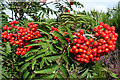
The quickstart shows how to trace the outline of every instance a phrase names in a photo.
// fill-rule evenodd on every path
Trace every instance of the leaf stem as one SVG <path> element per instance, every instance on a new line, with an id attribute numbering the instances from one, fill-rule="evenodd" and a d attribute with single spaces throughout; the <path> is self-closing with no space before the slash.
<path id="1" fill-rule="evenodd" d="M 76 16 L 75 18 L 75 25 L 74 23 L 75 33 L 76 31 Z"/>

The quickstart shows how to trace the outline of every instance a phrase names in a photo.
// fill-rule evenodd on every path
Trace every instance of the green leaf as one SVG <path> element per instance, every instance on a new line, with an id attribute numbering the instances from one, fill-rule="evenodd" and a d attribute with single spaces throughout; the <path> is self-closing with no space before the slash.
<path id="1" fill-rule="evenodd" d="M 66 79 L 67 77 L 68 79 L 69 74 L 66 68 L 62 65 L 60 65 L 60 69 L 64 75 Z"/>
<path id="2" fill-rule="evenodd" d="M 52 60 L 59 59 L 61 55 L 51 55 L 49 56 L 43 57 L 48 60 Z"/>
<path id="3" fill-rule="evenodd" d="M 76 16 L 70 13 L 62 13 L 61 12 L 60 17 L 64 15 L 67 15 L 75 17 Z"/>
<path id="4" fill-rule="evenodd" d="M 57 53 L 53 46 L 51 44 L 49 47 L 51 52 L 56 53 Z"/>
<path id="5" fill-rule="evenodd" d="M 56 35 L 63 44 L 67 44 L 68 42 L 67 41 L 59 32 L 55 31 L 53 32 L 55 37 Z"/>
<path id="6" fill-rule="evenodd" d="M 24 63 L 24 61 L 20 62 L 17 64 L 20 65 Z"/>
<path id="7" fill-rule="evenodd" d="M 24 73 L 23 78 L 26 79 L 30 72 L 28 72 L 28 70 Z"/>
<path id="8" fill-rule="evenodd" d="M 76 73 L 73 73 L 72 76 L 73 78 L 77 78 L 77 77 Z"/>
<path id="9" fill-rule="evenodd" d="M 70 50 L 71 49 L 70 44 L 67 49 L 68 53 L 68 57 L 69 56 Z"/>
<path id="10" fill-rule="evenodd" d="M 48 26 L 50 25 L 46 22 L 35 22 L 33 23 L 37 23 L 41 25 L 48 25 Z"/>
<path id="11" fill-rule="evenodd" d="M 35 60 L 33 61 L 32 62 L 32 69 L 33 71 L 36 63 L 36 60 Z"/>
<path id="12" fill-rule="evenodd" d="M 49 79 L 53 78 L 55 75 L 56 74 L 51 74 L 49 75 L 45 75 L 40 77 L 40 79 L 44 78 Z"/>
<path id="13" fill-rule="evenodd" d="M 65 19 L 67 18 L 73 21 L 75 21 L 75 17 L 71 16 L 63 16 L 65 15 L 61 16 L 60 18 Z"/>
<path id="14" fill-rule="evenodd" d="M 46 65 L 50 65 L 46 59 L 45 60 Z"/>
<path id="15" fill-rule="evenodd" d="M 22 72 L 24 70 L 29 66 L 29 63 L 28 62 L 26 63 L 22 66 L 20 71 Z"/>
<path id="16" fill-rule="evenodd" d="M 61 75 L 57 74 L 56 75 L 58 79 L 60 79 L 64 80 L 64 79 Z"/>
<path id="17" fill-rule="evenodd" d="M 40 63 L 40 70 L 43 66 L 45 61 L 43 58 L 42 61 Z"/>
<path id="18" fill-rule="evenodd" d="M 62 33 L 60 34 L 64 35 L 64 31 L 62 27 L 60 26 L 58 27 L 59 33 Z"/>
<path id="19" fill-rule="evenodd" d="M 29 76 L 28 79 L 29 80 L 30 80 L 37 74 L 33 74 Z"/>
<path id="20" fill-rule="evenodd" d="M 44 56 L 46 54 L 42 53 L 44 54 L 40 54 L 36 56 L 33 60 L 35 60 Z"/>
<path id="21" fill-rule="evenodd" d="M 88 22 L 82 21 L 77 21 L 77 24 L 82 23 L 86 23 Z"/>
<path id="22" fill-rule="evenodd" d="M 59 42 L 56 40 L 52 40 L 53 43 L 56 44 Z"/>
<path id="23" fill-rule="evenodd" d="M 36 56 L 34 55 L 31 56 L 25 59 L 26 62 L 34 58 Z"/>
<path id="24" fill-rule="evenodd" d="M 58 69 L 58 65 L 55 64 L 55 65 L 49 67 L 45 69 L 34 71 L 34 73 L 38 73 L 43 74 L 48 73 L 52 73 Z"/>
<path id="25" fill-rule="evenodd" d="M 88 68 L 80 77 L 80 78 L 84 78 L 87 74 L 89 70 Z"/>
<path id="26" fill-rule="evenodd" d="M 109 69 L 103 68 L 100 70 L 107 72 L 114 78 L 119 79 L 117 76 L 117 74 L 113 73 L 114 72 L 107 70 Z"/>
<path id="27" fill-rule="evenodd" d="M 45 38 L 39 38 L 31 40 L 31 42 L 34 41 L 39 40 L 43 40 L 44 42 Z"/>
<path id="28" fill-rule="evenodd" d="M 68 56 L 64 55 L 63 54 L 63 58 L 67 64 L 70 64 L 68 58 Z"/>
<path id="29" fill-rule="evenodd" d="M 12 52 L 11 51 L 11 49 L 10 42 L 6 42 L 5 44 L 6 48 L 6 53 Z"/>
<path id="30" fill-rule="evenodd" d="M 24 56 L 27 56 L 29 53 L 36 52 L 40 49 L 33 49 L 31 50 L 26 52 Z"/>
<path id="31" fill-rule="evenodd" d="M 93 77 L 92 78 L 91 73 L 88 73 L 87 75 L 87 79 L 92 79 Z"/>
<path id="32" fill-rule="evenodd" d="M 41 44 L 37 43 L 32 43 L 27 45 L 26 46 L 26 47 L 31 46 L 39 46 Z"/>
<path id="33" fill-rule="evenodd" d="M 55 46 L 55 47 L 61 50 L 63 50 L 63 48 L 56 45 Z"/>
<path id="34" fill-rule="evenodd" d="M 65 27 L 66 29 L 70 38 L 70 40 L 73 40 L 73 36 L 71 31 L 66 25 Z"/>
<path id="35" fill-rule="evenodd" d="M 118 75 L 112 72 L 110 74 L 113 78 L 120 79 L 116 76 Z"/>
<path id="36" fill-rule="evenodd" d="M 43 49 L 39 50 L 37 54 L 40 54 L 47 51 L 49 49 L 45 48 L 47 49 Z"/>
<path id="37" fill-rule="evenodd" d="M 74 22 L 72 21 L 66 21 L 60 25 L 70 24 L 74 24 Z"/>
<path id="38" fill-rule="evenodd" d="M 48 35 L 48 36 L 51 35 L 47 32 L 41 29 L 36 29 Z"/>

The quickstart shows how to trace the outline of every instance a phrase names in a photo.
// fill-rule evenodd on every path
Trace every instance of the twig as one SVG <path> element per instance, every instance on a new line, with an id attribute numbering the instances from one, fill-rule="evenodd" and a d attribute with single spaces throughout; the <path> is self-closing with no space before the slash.
<path id="1" fill-rule="evenodd" d="M 75 26 L 75 33 L 76 31 L 76 16 L 75 19 L 75 23 L 74 28 Z"/>
<path id="2" fill-rule="evenodd" d="M 95 39 L 98 39 L 95 37 L 91 34 L 85 34 L 82 36 L 89 36 Z"/>

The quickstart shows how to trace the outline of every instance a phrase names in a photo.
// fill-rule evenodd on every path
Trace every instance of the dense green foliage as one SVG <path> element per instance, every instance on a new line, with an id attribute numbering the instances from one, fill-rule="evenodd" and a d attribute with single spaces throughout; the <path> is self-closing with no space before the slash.
<path id="1" fill-rule="evenodd" d="M 83 29 L 87 35 L 93 32 L 93 28 L 98 25 L 98 23 L 102 21 L 109 24 L 109 25 L 113 25 L 115 26 L 118 33 L 120 34 L 118 30 L 119 30 L 119 17 L 120 13 L 119 12 L 119 8 L 116 8 L 115 10 L 112 14 L 108 12 L 109 13 L 98 13 L 97 11 L 93 11 L 90 13 L 86 13 L 86 15 L 83 15 L 83 13 L 78 13 L 70 6 L 83 7 L 82 3 L 76 2 L 72 2 L 75 4 L 71 6 L 69 2 L 65 2 L 63 1 L 67 6 L 63 9 L 64 5 L 59 2 L 44 3 L 42 2 L 7 2 L 7 4 L 1 3 L 3 8 L 2 13 L 2 26 L 3 28 L 5 24 L 9 24 L 9 23 L 8 19 L 17 20 L 20 22 L 17 26 L 23 26 L 27 28 L 27 23 L 31 22 L 31 21 L 37 24 L 38 24 L 38 29 L 41 33 L 42 37 L 40 38 L 34 39 L 30 41 L 41 40 L 43 40 L 42 41 L 38 43 L 28 44 L 27 47 L 29 46 L 33 46 L 34 48 L 29 51 L 24 55 L 19 57 L 16 53 L 15 55 L 16 50 L 14 46 L 11 46 L 9 42 L 2 42 L 2 48 L 0 48 L 2 52 L 2 78 L 8 79 L 12 78 L 23 79 L 23 80 L 30 79 L 42 79 L 40 78 L 49 79 L 61 79 L 65 80 L 66 78 L 69 79 L 94 79 L 107 78 L 109 77 L 110 79 L 114 78 L 118 79 L 119 74 L 114 74 L 113 72 L 108 70 L 108 67 L 103 67 L 100 62 L 101 61 L 89 62 L 88 64 L 84 63 L 79 63 L 74 60 L 71 55 L 69 51 L 70 51 L 70 44 L 68 44 L 68 41 L 64 37 L 68 37 L 72 40 L 73 38 L 71 30 L 78 31 L 81 29 Z M 7 8 L 16 14 L 11 16 L 13 17 L 10 17 L 3 12 L 4 8 L 5 10 Z M 50 19 L 49 17 L 49 13 L 57 15 L 57 19 Z M 50 33 L 52 25 L 53 26 L 57 28 L 58 28 L 59 32 L 55 31 L 52 32 L 54 33 Z M 55 10 L 48 7 L 48 4 L 53 4 L 58 11 L 55 11 Z M 32 20 L 27 19 L 24 15 L 26 14 L 32 18 Z M 69 9 L 75 13 L 72 14 L 65 11 Z M 58 37 L 59 41 L 55 40 L 53 37 L 53 35 Z M 66 36 L 64 35 L 64 32 L 67 32 L 69 34 Z M 47 20 L 44 15 L 48 16 Z M 109 17 L 114 16 L 111 18 Z M 5 6 L 8 5 L 8 7 Z M 47 7 L 42 7 L 45 6 Z"/>

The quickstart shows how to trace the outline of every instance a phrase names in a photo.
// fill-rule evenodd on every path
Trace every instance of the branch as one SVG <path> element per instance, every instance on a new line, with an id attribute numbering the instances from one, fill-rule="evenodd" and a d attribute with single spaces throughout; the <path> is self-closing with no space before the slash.
<path id="1" fill-rule="evenodd" d="M 97 38 L 93 36 L 95 35 L 89 34 L 85 34 L 82 36 L 87 36 L 91 37 L 95 39 L 97 39 Z"/>

